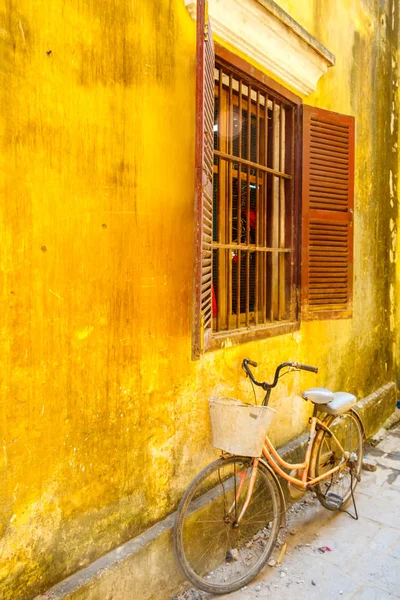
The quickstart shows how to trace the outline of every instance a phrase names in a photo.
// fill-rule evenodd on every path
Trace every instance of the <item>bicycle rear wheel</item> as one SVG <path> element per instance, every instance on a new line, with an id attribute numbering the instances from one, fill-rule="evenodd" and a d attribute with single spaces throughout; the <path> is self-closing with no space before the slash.
<path id="1" fill-rule="evenodd" d="M 278 485 L 267 467 L 259 463 L 253 493 L 249 504 L 240 523 L 236 526 L 236 520 L 246 499 L 254 459 L 239 457 L 232 457 L 227 459 L 219 459 L 207 466 L 193 481 L 182 498 L 178 511 L 174 531 L 174 545 L 177 558 L 183 572 L 192 584 L 205 591 L 216 594 L 229 593 L 243 586 L 257 575 L 270 556 L 275 546 L 280 527 L 281 501 Z"/>
<path id="2" fill-rule="evenodd" d="M 351 412 L 334 417 L 329 426 L 330 430 L 335 434 L 343 448 L 350 455 L 345 467 L 314 486 L 318 498 L 322 505 L 329 510 L 338 510 L 325 501 L 328 493 L 334 494 L 342 498 L 342 509 L 348 503 L 357 484 L 361 473 L 363 452 L 363 436 L 361 427 L 357 417 Z M 341 451 L 334 439 L 328 432 L 324 431 L 311 464 L 311 477 L 317 477 L 339 464 L 343 456 Z"/>

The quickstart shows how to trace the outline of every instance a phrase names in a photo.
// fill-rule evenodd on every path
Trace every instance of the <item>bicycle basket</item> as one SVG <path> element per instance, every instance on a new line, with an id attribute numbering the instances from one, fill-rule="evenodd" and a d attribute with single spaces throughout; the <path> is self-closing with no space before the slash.
<path id="1" fill-rule="evenodd" d="M 246 404 L 233 398 L 227 397 L 209 398 L 209 404 L 211 420 L 212 438 L 212 443 L 214 447 L 236 455 L 258 457 L 261 455 L 264 439 L 276 411 L 268 407 Z"/>

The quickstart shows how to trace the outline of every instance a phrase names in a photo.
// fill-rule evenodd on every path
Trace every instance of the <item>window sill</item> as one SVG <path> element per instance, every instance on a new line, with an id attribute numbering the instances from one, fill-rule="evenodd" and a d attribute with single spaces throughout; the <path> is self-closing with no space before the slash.
<path id="1" fill-rule="evenodd" d="M 287 334 L 299 330 L 300 326 L 300 321 L 294 322 L 287 322 L 269 325 L 267 326 L 264 325 L 256 326 L 246 329 L 231 330 L 226 332 L 220 332 L 212 335 L 211 343 L 207 351 L 211 351 L 217 349 L 229 346 L 243 343 L 247 343 L 261 339 Z"/>

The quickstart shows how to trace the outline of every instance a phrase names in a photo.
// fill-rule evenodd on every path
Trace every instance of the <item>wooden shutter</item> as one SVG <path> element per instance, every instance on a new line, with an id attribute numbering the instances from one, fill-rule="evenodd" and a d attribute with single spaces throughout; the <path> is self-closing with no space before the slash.
<path id="1" fill-rule="evenodd" d="M 212 316 L 212 216 L 213 188 L 213 165 L 214 87 L 214 68 L 215 60 L 212 34 L 207 12 L 207 3 L 203 0 L 197 0 L 197 32 L 196 55 L 196 143 L 195 166 L 195 277 L 194 290 L 195 298 L 194 305 L 193 358 L 198 357 L 208 346 L 211 340 Z"/>
<path id="2" fill-rule="evenodd" d="M 353 259 L 354 161 L 354 118 L 324 110 L 303 105 L 302 110 L 302 264 L 301 274 L 302 278 L 301 309 L 302 319 L 312 319 L 344 318 L 352 315 Z"/>

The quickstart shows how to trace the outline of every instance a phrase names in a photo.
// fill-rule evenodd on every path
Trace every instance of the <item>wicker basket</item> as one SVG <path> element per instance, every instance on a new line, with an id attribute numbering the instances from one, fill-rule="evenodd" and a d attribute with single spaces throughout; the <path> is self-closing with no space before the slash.
<path id="1" fill-rule="evenodd" d="M 212 434 L 212 442 L 214 447 L 236 455 L 244 456 L 259 457 L 261 454 L 265 436 L 275 414 L 275 410 L 268 407 L 246 404 L 233 398 L 227 397 L 209 398 Z"/>

